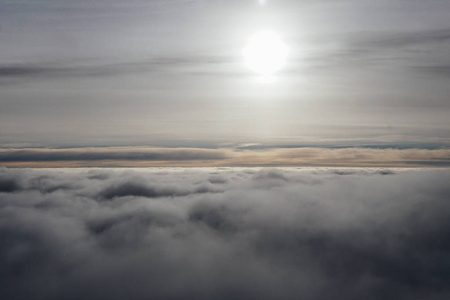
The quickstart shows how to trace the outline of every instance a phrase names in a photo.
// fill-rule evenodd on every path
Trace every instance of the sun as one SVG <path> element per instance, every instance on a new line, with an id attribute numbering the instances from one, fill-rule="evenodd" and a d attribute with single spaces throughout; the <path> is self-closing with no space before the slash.
<path id="1" fill-rule="evenodd" d="M 246 66 L 251 70 L 259 74 L 266 76 L 274 74 L 281 69 L 284 65 L 289 52 L 288 47 L 284 44 L 279 35 L 271 31 L 263 31 L 255 34 L 251 37 L 248 43 L 243 50 L 243 54 Z"/>

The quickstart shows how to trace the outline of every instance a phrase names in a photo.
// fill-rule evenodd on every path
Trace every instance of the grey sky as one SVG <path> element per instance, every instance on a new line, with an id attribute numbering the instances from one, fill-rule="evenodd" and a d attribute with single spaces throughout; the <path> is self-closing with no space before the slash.
<path id="1" fill-rule="evenodd" d="M 252 143 L 275 144 L 345 144 L 390 143 L 395 144 L 410 143 L 448 146 L 450 138 L 450 70 L 450 1 L 351 1 L 267 1 L 263 6 L 257 1 L 55 1 L 0 1 L 0 143 L 3 147 L 32 146 L 138 145 L 157 146 L 166 145 L 189 146 Z M 244 66 L 241 52 L 251 34 L 268 29 L 278 32 L 291 51 L 285 68 L 275 74 L 272 82 L 263 82 Z"/>

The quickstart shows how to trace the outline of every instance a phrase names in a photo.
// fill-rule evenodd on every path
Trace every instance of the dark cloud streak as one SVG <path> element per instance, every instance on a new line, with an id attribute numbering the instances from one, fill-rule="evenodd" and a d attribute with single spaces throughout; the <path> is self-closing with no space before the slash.
<path id="1" fill-rule="evenodd" d="M 334 49 L 329 51 L 325 50 L 319 50 L 306 58 L 312 67 L 317 66 L 321 67 L 335 65 L 345 67 L 357 65 L 364 65 L 364 67 L 371 67 L 388 66 L 395 69 L 410 71 L 417 71 L 426 70 L 435 74 L 447 77 L 446 67 L 449 62 L 442 53 L 446 53 L 446 48 L 450 43 L 450 29 L 448 28 L 434 30 L 390 32 L 368 32 L 354 33 L 339 37 L 342 43 L 342 48 Z M 416 67 L 420 65 L 423 67 Z"/>
<path id="2" fill-rule="evenodd" d="M 8 151 L 0 152 L 0 162 L 31 162 L 74 161 L 122 160 L 170 160 L 218 160 L 226 158 L 225 153 L 216 150 L 198 149 L 147 149 L 135 150 L 115 148 L 105 148 L 104 150 L 100 148 L 94 149 L 85 149 L 33 149 Z"/>
<path id="3" fill-rule="evenodd" d="M 434 75 L 439 77 L 448 78 L 450 77 L 450 65 L 441 65 L 437 66 L 420 66 L 413 68 L 417 71 L 424 72 L 422 73 Z"/>
<path id="4" fill-rule="evenodd" d="M 57 63 L 36 63 L 6 64 L 0 65 L 0 79 L 48 79 L 96 77 L 105 77 L 147 73 L 155 73 L 160 74 L 176 72 L 178 74 L 188 73 L 189 74 L 220 74 L 221 71 L 215 71 L 223 65 L 233 63 L 231 58 L 218 56 L 198 55 L 187 55 L 185 56 L 178 56 L 156 57 L 140 61 L 97 64 L 93 64 L 85 65 L 61 62 Z"/>
<path id="5" fill-rule="evenodd" d="M 362 39 L 358 42 L 354 43 L 360 47 L 366 46 L 363 48 L 399 48 L 412 46 L 417 45 L 430 45 L 442 43 L 446 43 L 450 42 L 450 29 L 447 28 L 445 29 L 424 31 L 410 32 L 388 33 L 378 37 L 374 34 Z"/>

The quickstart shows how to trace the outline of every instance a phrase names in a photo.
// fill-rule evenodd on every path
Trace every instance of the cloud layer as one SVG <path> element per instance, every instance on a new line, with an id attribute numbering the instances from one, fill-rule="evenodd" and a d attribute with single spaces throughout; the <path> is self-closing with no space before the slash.
<path id="1" fill-rule="evenodd" d="M 408 170 L 382 169 L 243 169 L 236 168 L 178 169 L 54 169 L 31 170 L 2 168 L 0 175 L 0 298 L 7 299 L 299 299 L 449 299 L 450 259 L 449 182 L 449 169 Z"/>
<path id="2" fill-rule="evenodd" d="M 292 148 L 263 148 L 259 149 L 256 145 L 255 148 L 221 148 L 217 149 L 193 148 L 165 148 L 131 147 L 80 148 L 62 149 L 33 148 L 13 149 L 0 149 L 0 166 L 19 167 L 80 167 L 105 166 L 120 167 L 171 166 L 194 166 L 201 167 L 224 166 L 357 166 L 446 166 L 450 164 L 450 149 L 423 149 L 409 148 L 405 149 L 347 148 L 320 148 L 314 147 Z"/>

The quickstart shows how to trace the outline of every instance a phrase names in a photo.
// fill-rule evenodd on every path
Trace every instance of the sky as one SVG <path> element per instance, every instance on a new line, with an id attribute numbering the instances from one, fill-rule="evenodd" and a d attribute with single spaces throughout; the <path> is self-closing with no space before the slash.
<path id="1" fill-rule="evenodd" d="M 450 2 L 445 0 L 379 0 L 304 1 L 282 0 L 265 1 L 147 0 L 113 1 L 0 0 L 0 166 L 54 166 L 60 150 L 83 152 L 86 158 L 101 152 L 116 152 L 122 159 L 85 160 L 63 159 L 58 162 L 66 166 L 135 165 L 261 165 L 261 160 L 249 158 L 265 155 L 264 164 L 290 164 L 285 160 L 277 161 L 278 152 L 298 150 L 297 157 L 305 147 L 331 153 L 325 165 L 341 165 L 340 156 L 331 150 L 345 148 L 347 157 L 353 155 L 355 149 L 378 150 L 377 157 L 384 157 L 387 148 L 392 150 L 387 157 L 395 156 L 398 151 L 421 151 L 422 155 L 411 160 L 404 158 L 396 161 L 379 159 L 363 165 L 448 165 L 450 161 L 450 83 Z M 255 33 L 268 30 L 277 34 L 289 50 L 282 68 L 268 78 L 247 69 L 242 51 Z M 226 152 L 227 162 L 205 157 L 192 160 L 189 155 L 174 161 L 151 158 L 153 152 L 170 154 L 174 151 Z M 35 159 L 34 152 L 56 150 L 49 160 Z M 138 162 L 132 153 L 148 151 L 144 159 Z M 246 162 L 234 162 L 243 153 L 249 154 Z M 356 158 L 347 165 L 358 166 L 362 163 Z M 410 152 L 401 152 L 401 157 L 410 157 Z M 305 164 L 294 160 L 293 164 Z"/>
<path id="2" fill-rule="evenodd" d="M 450 1 L 446 0 L 89 0 L 0 0 L 0 299 L 33 300 L 85 299 L 226 300 L 231 299 L 450 300 L 450 184 Z"/>

